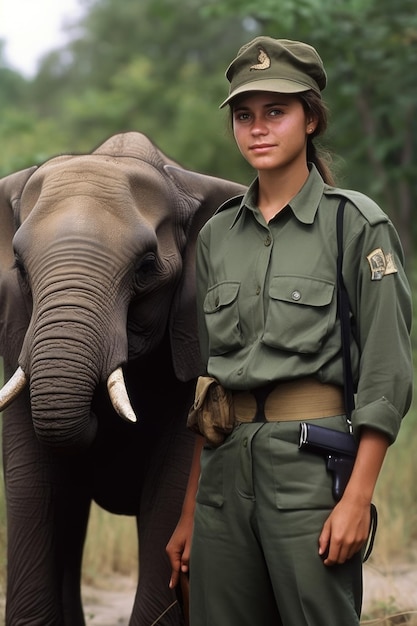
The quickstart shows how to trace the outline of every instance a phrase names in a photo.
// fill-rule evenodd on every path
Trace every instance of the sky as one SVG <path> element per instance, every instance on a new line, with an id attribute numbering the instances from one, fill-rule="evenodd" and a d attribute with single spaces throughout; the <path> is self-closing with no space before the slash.
<path id="1" fill-rule="evenodd" d="M 66 43 L 67 39 L 61 28 L 65 22 L 75 20 L 82 14 L 82 8 L 78 0 L 0 0 L 0 39 L 5 40 L 5 55 L 8 65 L 19 71 L 27 77 L 32 77 L 36 72 L 38 62 L 44 54 Z"/>

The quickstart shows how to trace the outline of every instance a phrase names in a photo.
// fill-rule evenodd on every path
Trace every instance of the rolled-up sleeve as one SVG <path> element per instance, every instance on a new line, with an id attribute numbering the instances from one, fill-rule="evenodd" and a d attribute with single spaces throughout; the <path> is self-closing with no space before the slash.
<path id="1" fill-rule="evenodd" d="M 343 270 L 354 318 L 355 337 L 359 350 L 359 361 L 356 376 L 358 384 L 355 409 L 352 416 L 353 425 L 356 432 L 366 426 L 385 433 L 391 443 L 395 441 L 403 417 L 411 405 L 413 376 L 412 353 L 410 335 L 412 320 L 412 303 L 411 292 L 404 268 L 403 252 L 396 230 L 388 219 L 382 220 L 374 225 L 364 221 L 362 226 L 346 245 Z"/>

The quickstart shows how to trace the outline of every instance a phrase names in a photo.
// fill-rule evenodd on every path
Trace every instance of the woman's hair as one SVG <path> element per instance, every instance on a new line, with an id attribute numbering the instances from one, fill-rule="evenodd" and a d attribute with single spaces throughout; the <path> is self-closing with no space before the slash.
<path id="1" fill-rule="evenodd" d="M 314 163 L 325 183 L 335 187 L 335 180 L 330 168 L 330 158 L 329 154 L 318 150 L 314 142 L 314 138 L 324 134 L 327 128 L 328 118 L 328 110 L 325 103 L 321 98 L 319 94 L 312 90 L 298 94 L 307 117 L 311 116 L 317 120 L 317 125 L 314 131 L 307 139 L 307 161 Z"/>

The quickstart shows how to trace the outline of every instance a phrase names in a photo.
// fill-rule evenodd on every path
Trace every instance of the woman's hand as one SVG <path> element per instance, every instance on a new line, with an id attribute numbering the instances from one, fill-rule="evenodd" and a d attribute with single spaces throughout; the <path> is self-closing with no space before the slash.
<path id="1" fill-rule="evenodd" d="M 193 528 L 194 518 L 195 499 L 200 475 L 200 461 L 201 451 L 204 445 L 205 441 L 203 437 L 196 435 L 193 458 L 192 462 L 185 496 L 180 519 L 166 547 L 166 550 L 169 557 L 172 569 L 169 587 L 174 588 L 178 583 L 180 576 L 180 572 L 188 573 L 191 542 Z"/>
<path id="2" fill-rule="evenodd" d="M 362 502 L 358 499 L 351 499 L 347 496 L 343 496 L 339 503 L 337 504 L 324 524 L 319 540 L 319 554 L 322 558 L 325 565 L 341 564 L 350 558 L 363 547 L 368 538 L 370 525 L 370 502 L 366 500 Z"/>
<path id="3" fill-rule="evenodd" d="M 370 527 L 371 503 L 376 482 L 385 457 L 389 442 L 384 434 L 373 429 L 363 428 L 353 471 L 343 496 L 334 508 L 324 524 L 319 540 L 319 554 L 322 558 L 325 565 L 329 566 L 343 563 L 361 549 L 368 539 Z"/>
<path id="4" fill-rule="evenodd" d="M 189 563 L 190 549 L 193 525 L 193 516 L 183 514 L 180 519 L 174 532 L 166 547 L 166 551 L 169 557 L 172 569 L 169 587 L 174 589 L 179 582 L 180 572 L 184 573 L 188 573 L 189 569 Z"/>

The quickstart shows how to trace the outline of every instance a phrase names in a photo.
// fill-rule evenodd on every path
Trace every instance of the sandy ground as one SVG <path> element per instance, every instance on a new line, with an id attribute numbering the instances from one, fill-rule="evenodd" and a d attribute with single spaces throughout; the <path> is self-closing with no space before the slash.
<path id="1" fill-rule="evenodd" d="M 109 581 L 100 589 L 87 586 L 83 586 L 82 592 L 85 617 L 87 626 L 127 626 L 133 603 L 136 585 L 135 581 L 127 577 L 115 576 L 110 583 Z"/>
<path id="2" fill-rule="evenodd" d="M 392 614 L 407 613 L 407 617 L 417 624 L 417 565 L 411 565 L 399 566 L 390 571 L 375 566 L 367 562 L 364 566 L 364 624 L 375 624 L 374 620 L 367 620 L 366 615 L 372 614 L 376 609 L 384 607 Z M 127 626 L 134 595 L 135 583 L 132 579 L 120 577 L 114 579 L 111 590 L 99 590 L 87 587 L 83 588 L 83 594 L 87 624 L 93 626 Z"/>
<path id="3" fill-rule="evenodd" d="M 378 624 L 382 626 L 397 623 L 417 624 L 417 565 L 410 565 L 398 566 L 391 570 L 386 570 L 367 563 L 364 567 L 364 618 L 362 623 L 371 625 Z M 111 581 L 107 581 L 99 588 L 84 586 L 82 591 L 87 626 L 127 626 L 133 602 L 135 589 L 135 582 L 130 578 L 119 576 L 114 576 Z M 408 620 L 399 616 L 392 621 L 368 619 L 367 615 L 382 607 L 390 609 L 389 613 L 396 614 L 403 613 L 407 615 Z M 0 598 L 0 606 L 4 600 Z M 0 620 L 0 624 L 4 626 L 4 622 Z"/>
<path id="4" fill-rule="evenodd" d="M 376 566 L 371 563 L 364 563 L 364 599 L 363 614 L 375 612 L 379 608 L 385 608 L 389 614 L 404 614 L 404 620 L 400 615 L 395 619 L 389 622 L 380 622 L 363 620 L 363 624 L 394 624 L 405 623 L 417 626 L 417 564 L 398 565 L 390 569 Z"/>

